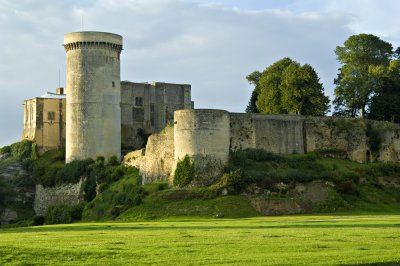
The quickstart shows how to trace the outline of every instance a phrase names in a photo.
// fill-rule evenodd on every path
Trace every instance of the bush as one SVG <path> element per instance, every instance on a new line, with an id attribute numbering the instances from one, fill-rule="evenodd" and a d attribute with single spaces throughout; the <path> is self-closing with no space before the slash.
<path id="1" fill-rule="evenodd" d="M 32 226 L 38 226 L 43 225 L 45 221 L 45 217 L 43 216 L 35 216 L 33 219 Z"/>
<path id="2" fill-rule="evenodd" d="M 221 178 L 219 184 L 218 182 L 218 186 L 225 188 L 232 188 L 236 190 L 238 190 L 244 188 L 245 182 L 244 178 L 242 177 L 241 170 L 239 169 L 229 173 L 225 173 Z"/>
<path id="3" fill-rule="evenodd" d="M 62 204 L 58 205 L 50 206 L 46 217 L 46 223 L 49 224 L 65 224 L 70 223 L 72 222 L 70 206 L 71 205 Z"/>
<path id="4" fill-rule="evenodd" d="M 24 161 L 23 160 L 31 157 L 32 155 L 32 142 L 28 140 L 24 140 L 13 144 L 10 146 L 11 152 L 14 158 L 20 161 Z"/>
<path id="5" fill-rule="evenodd" d="M 195 166 L 193 162 L 192 163 L 188 155 L 186 155 L 183 160 L 178 162 L 175 171 L 173 184 L 178 187 L 184 187 L 190 184 L 193 179 L 194 179 L 195 175 Z"/>
<path id="6" fill-rule="evenodd" d="M 96 179 L 94 175 L 91 175 L 85 179 L 84 186 L 84 197 L 85 201 L 89 202 L 95 198 L 96 196 Z"/>
<path id="7" fill-rule="evenodd" d="M 90 165 L 94 163 L 95 162 L 91 159 L 88 159 L 84 160 L 79 160 L 73 161 L 65 165 L 65 167 L 59 170 L 57 174 L 57 183 L 75 183 L 79 182 L 80 178 L 83 176 L 88 176 L 90 172 Z"/>
<path id="8" fill-rule="evenodd" d="M 84 207 L 84 204 L 80 203 L 82 204 L 72 205 L 62 204 L 51 206 L 49 207 L 48 212 L 46 218 L 46 223 L 49 224 L 61 224 L 72 223 L 70 222 L 81 220 Z"/>
<path id="9" fill-rule="evenodd" d="M 119 162 L 117 156 L 114 155 L 110 157 L 108 163 L 109 166 L 114 166 L 119 165 Z"/>
<path id="10" fill-rule="evenodd" d="M 1 148 L 0 149 L 0 154 L 12 153 L 11 152 L 11 147 L 9 146 L 5 146 Z"/>
<path id="11" fill-rule="evenodd" d="M 380 147 L 381 149 L 382 139 L 380 135 L 380 130 L 379 130 L 375 128 L 369 123 L 367 125 L 367 129 L 366 134 L 368 138 L 368 143 L 373 154 L 375 154 L 379 153 Z"/>

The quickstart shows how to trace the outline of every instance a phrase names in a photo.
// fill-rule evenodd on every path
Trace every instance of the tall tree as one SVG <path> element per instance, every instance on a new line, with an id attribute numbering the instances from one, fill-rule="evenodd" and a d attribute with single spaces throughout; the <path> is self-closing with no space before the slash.
<path id="1" fill-rule="evenodd" d="M 249 83 L 255 86 L 254 90 L 252 92 L 251 97 L 245 111 L 247 112 L 245 113 L 259 113 L 258 109 L 256 105 L 256 101 L 258 97 L 258 82 L 261 76 L 261 74 L 259 71 L 255 71 L 245 77 Z"/>
<path id="2" fill-rule="evenodd" d="M 388 71 L 386 76 L 382 80 L 382 88 L 371 98 L 370 111 L 368 115 L 368 119 L 391 121 L 391 122 L 400 123 L 400 60 L 391 60 Z"/>
<path id="3" fill-rule="evenodd" d="M 335 52 L 338 60 L 342 65 L 339 71 L 338 77 L 335 81 L 335 98 L 334 102 L 335 108 L 335 115 L 356 116 L 360 114 L 362 118 L 366 116 L 371 97 L 381 88 L 382 82 L 381 78 L 385 76 L 386 70 L 393 55 L 393 49 L 392 45 L 371 34 L 361 34 L 351 36 L 344 42 L 344 46 L 337 46 Z"/>
<path id="4" fill-rule="evenodd" d="M 324 115 L 329 107 L 329 99 L 323 93 L 323 88 L 315 71 L 311 66 L 307 64 L 302 66 L 289 58 L 283 58 L 265 69 L 259 77 L 256 86 L 255 91 L 257 91 L 255 102 L 257 109 L 260 113 L 275 114 L 291 114 L 314 115 Z M 250 101 L 254 101 L 254 94 Z"/>

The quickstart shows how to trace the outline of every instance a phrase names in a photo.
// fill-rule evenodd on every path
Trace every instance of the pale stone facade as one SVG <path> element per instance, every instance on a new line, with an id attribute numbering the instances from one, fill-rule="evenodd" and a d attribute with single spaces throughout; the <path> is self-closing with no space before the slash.
<path id="1" fill-rule="evenodd" d="M 159 82 L 147 83 L 138 83 L 127 81 L 121 81 L 121 121 L 122 145 L 134 149 L 143 147 L 144 139 L 144 135 L 160 132 L 168 124 L 172 124 L 174 117 L 174 111 L 182 109 L 192 109 L 191 94 L 191 86 L 188 84 L 176 84 Z"/>
<path id="2" fill-rule="evenodd" d="M 78 159 L 94 158 L 101 156 L 108 158 L 114 156 L 121 157 L 121 113 L 120 104 L 121 100 L 120 77 L 120 54 L 122 50 L 122 36 L 116 34 L 100 32 L 75 32 L 64 35 L 64 45 L 67 55 L 67 62 L 66 67 L 67 71 L 66 84 L 67 91 L 66 142 L 66 163 Z"/>
<path id="3" fill-rule="evenodd" d="M 52 149 L 60 148 L 65 146 L 66 110 L 66 96 L 63 92 L 63 88 L 57 88 L 57 93 L 52 93 L 48 92 L 42 96 L 33 98 L 28 100 L 25 100 L 23 105 L 24 111 L 24 127 L 22 135 L 22 139 L 30 140 L 34 140 L 40 148 L 40 151 L 43 152 Z"/>
<path id="4" fill-rule="evenodd" d="M 28 139 L 36 142 L 41 152 L 66 146 L 66 162 L 76 159 L 93 158 L 100 156 L 107 158 L 113 155 L 120 157 L 122 146 L 131 150 L 140 148 L 144 146 L 146 137 L 153 133 L 159 132 L 169 123 L 173 123 L 174 111 L 182 109 L 193 109 L 190 84 L 176 84 L 160 82 L 146 83 L 138 83 L 127 81 L 120 82 L 120 54 L 122 47 L 122 37 L 116 34 L 99 32 L 78 32 L 65 34 L 64 45 L 67 54 L 67 95 L 63 94 L 56 99 L 54 94 L 47 93 L 52 95 L 50 99 L 39 97 L 25 101 L 23 139 Z M 53 112 L 56 118 L 48 121 L 46 112 Z M 60 111 L 51 111 L 55 105 L 60 106 Z"/>
<path id="5" fill-rule="evenodd" d="M 175 84 L 159 82 L 147 83 L 136 83 L 128 81 L 121 81 L 121 140 L 122 146 L 131 150 L 144 147 L 145 137 L 151 134 L 159 132 L 168 124 L 173 124 L 174 111 L 182 109 L 192 109 L 194 104 L 191 100 L 191 86 L 188 84 Z M 59 94 L 47 93 L 45 95 L 24 101 L 24 120 L 23 139 L 35 141 L 42 152 L 53 149 L 65 147 L 66 122 L 65 118 L 66 110 L 66 94 Z M 48 112 L 55 112 L 55 119 L 47 122 Z"/>
<path id="6" fill-rule="evenodd" d="M 308 117 L 293 115 L 270 115 L 231 113 L 221 110 L 177 110 L 174 115 L 174 130 L 166 130 L 163 138 L 151 136 L 144 152 L 133 152 L 125 157 L 125 163 L 140 168 L 140 172 L 144 182 L 169 179 L 171 183 L 177 163 L 187 155 L 194 161 L 197 171 L 205 179 L 196 182 L 209 185 L 223 170 L 231 152 L 242 149 L 251 148 L 263 149 L 278 154 L 305 153 L 314 151 L 343 154 L 345 158 L 360 162 L 378 161 L 391 162 L 400 162 L 400 125 L 386 122 L 372 121 L 360 119 L 324 117 Z M 373 144 L 369 131 L 373 130 L 379 135 L 379 145 Z M 165 165 L 173 165 L 168 168 L 160 168 L 161 162 Z M 149 169 L 148 165 L 157 166 Z M 160 153 L 160 150 L 164 150 L 168 152 Z M 375 145 L 374 149 L 371 145 Z"/>

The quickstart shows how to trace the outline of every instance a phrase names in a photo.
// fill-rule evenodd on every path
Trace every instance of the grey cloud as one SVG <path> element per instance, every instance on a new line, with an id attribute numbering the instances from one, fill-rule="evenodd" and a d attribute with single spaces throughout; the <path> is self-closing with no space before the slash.
<path id="1" fill-rule="evenodd" d="M 190 1 L 154 0 L 117 1 L 113 0 L 91 1 L 10 1 L 3 1 L 0 10 L 0 40 L 2 44 L 0 68 L 1 99 L 0 108 L 0 146 L 19 140 L 22 130 L 22 106 L 23 100 L 54 90 L 58 85 L 58 71 L 61 70 L 61 85 L 65 84 L 65 54 L 62 45 L 64 33 L 80 30 L 82 13 L 84 30 L 106 31 L 121 34 L 124 38 L 124 50 L 121 57 L 121 79 L 136 81 L 162 81 L 192 84 L 192 94 L 197 108 L 216 108 L 239 112 L 244 111 L 252 89 L 244 77 L 254 70 L 261 70 L 286 55 L 302 63 L 309 63 L 315 67 L 330 94 L 332 93 L 332 81 L 336 74 L 338 66 L 333 53 L 335 46 L 341 44 L 351 33 L 348 26 L 352 21 L 352 16 L 338 12 L 300 13 L 294 11 L 269 9 L 247 10 L 239 7 L 234 9 L 218 5 L 203 5 L 208 1 L 194 2 Z"/>

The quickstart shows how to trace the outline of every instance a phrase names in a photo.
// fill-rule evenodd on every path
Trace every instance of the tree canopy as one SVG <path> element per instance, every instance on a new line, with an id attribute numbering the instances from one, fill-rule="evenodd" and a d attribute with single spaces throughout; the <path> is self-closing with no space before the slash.
<path id="1" fill-rule="evenodd" d="M 301 65 L 289 58 L 283 58 L 265 69 L 262 73 L 255 71 L 247 76 L 248 81 L 255 86 L 248 106 L 245 112 L 257 112 L 269 114 L 290 114 L 313 115 L 321 116 L 325 114 L 329 107 L 329 98 L 323 94 L 324 90 L 316 72 L 309 64 Z"/>
<path id="2" fill-rule="evenodd" d="M 335 91 L 335 98 L 333 102 L 335 109 L 334 115 L 357 117 L 355 116 L 367 117 L 369 106 L 371 102 L 371 98 L 375 95 L 382 93 L 382 87 L 387 84 L 388 71 L 391 60 L 395 54 L 392 45 L 371 34 L 360 34 L 351 36 L 345 41 L 343 46 L 337 46 L 335 50 L 338 61 L 342 64 L 337 77 L 334 82 L 336 86 Z"/>

